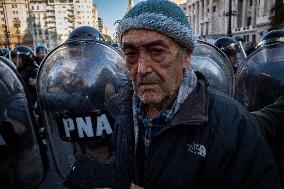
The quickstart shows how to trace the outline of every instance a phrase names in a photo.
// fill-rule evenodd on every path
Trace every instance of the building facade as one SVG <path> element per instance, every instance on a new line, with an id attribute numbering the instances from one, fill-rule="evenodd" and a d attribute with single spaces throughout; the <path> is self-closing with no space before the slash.
<path id="1" fill-rule="evenodd" d="M 97 10 L 94 6 L 92 0 L 1 0 L 0 7 L 0 47 L 8 47 L 11 49 L 20 44 L 22 44 L 34 47 L 38 44 L 42 44 L 46 45 L 48 49 L 52 49 L 64 42 L 71 31 L 77 27 L 85 25 L 92 26 L 98 28 L 97 14 Z"/>
<path id="2" fill-rule="evenodd" d="M 219 37 L 227 35 L 228 26 L 229 0 L 188 0 L 187 3 L 180 5 L 186 13 L 193 29 L 200 39 L 211 40 L 213 41 Z M 241 37 L 247 42 L 258 42 L 262 35 L 268 31 L 269 25 L 269 18 L 271 15 L 271 10 L 276 0 L 231 0 L 232 12 L 231 21 L 232 37 Z"/>
<path id="3" fill-rule="evenodd" d="M 100 17 L 98 17 L 98 28 L 100 32 L 104 35 L 110 35 L 108 33 L 108 29 L 106 25 L 104 23 L 102 18 Z"/>
<path id="4" fill-rule="evenodd" d="M 186 0 L 169 0 L 179 5 L 184 4 L 188 1 Z"/>

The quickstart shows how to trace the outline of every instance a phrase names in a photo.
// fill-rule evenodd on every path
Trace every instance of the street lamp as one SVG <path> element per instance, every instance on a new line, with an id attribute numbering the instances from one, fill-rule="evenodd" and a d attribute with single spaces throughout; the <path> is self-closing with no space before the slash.
<path id="1" fill-rule="evenodd" d="M 232 20 L 231 22 L 232 16 L 235 16 L 236 14 L 236 12 L 234 11 L 232 11 L 232 0 L 229 0 L 229 11 L 225 13 L 225 16 L 228 16 L 228 22 L 227 35 L 228 37 L 232 37 L 232 33 L 231 24 Z"/>
<path id="2" fill-rule="evenodd" d="M 10 33 L 8 29 L 8 21 L 6 9 L 6 4 L 5 0 L 3 1 L 2 2 L 3 12 L 4 16 L 5 28 L 5 39 L 6 37 L 5 44 L 6 48 L 10 49 L 10 42 L 9 37 L 10 39 Z"/>

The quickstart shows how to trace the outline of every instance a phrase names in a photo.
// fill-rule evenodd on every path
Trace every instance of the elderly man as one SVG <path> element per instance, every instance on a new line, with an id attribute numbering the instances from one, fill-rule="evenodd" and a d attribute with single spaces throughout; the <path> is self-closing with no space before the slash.
<path id="1" fill-rule="evenodd" d="M 258 188 L 279 188 L 279 177 L 271 155 L 266 144 L 253 124 L 247 111 L 232 99 L 219 92 L 209 89 L 203 76 L 194 72 L 190 66 L 190 58 L 196 42 L 196 38 L 182 10 L 174 3 L 164 0 L 148 0 L 138 4 L 126 14 L 119 24 L 117 34 L 131 78 L 132 82 L 123 88 L 121 92 L 108 102 L 106 106 L 116 122 L 117 128 L 113 136 L 114 150 L 110 158 L 103 163 L 99 163 L 82 156 L 75 165 L 68 182 L 79 188 L 109 187 L 116 188 L 129 188 L 131 182 L 145 188 L 230 188 L 247 189 Z M 101 180 L 110 180 L 107 184 Z"/>

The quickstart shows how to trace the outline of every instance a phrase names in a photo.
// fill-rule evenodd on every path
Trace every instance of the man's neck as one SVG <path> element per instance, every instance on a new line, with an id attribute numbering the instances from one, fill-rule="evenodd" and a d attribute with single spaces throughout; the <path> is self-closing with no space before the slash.
<path id="1" fill-rule="evenodd" d="M 147 116 L 151 119 L 155 118 L 160 113 L 166 110 L 170 105 L 176 98 L 177 97 L 177 93 L 176 91 L 175 95 L 171 95 L 171 96 L 165 99 L 159 103 L 155 104 L 149 104 L 145 106 L 146 108 L 146 110 L 145 110 L 147 114 Z"/>

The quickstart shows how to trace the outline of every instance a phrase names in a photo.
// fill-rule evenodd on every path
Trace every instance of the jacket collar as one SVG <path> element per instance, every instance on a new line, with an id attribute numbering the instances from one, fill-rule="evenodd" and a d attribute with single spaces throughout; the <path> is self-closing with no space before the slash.
<path id="1" fill-rule="evenodd" d="M 208 94 L 207 83 L 203 75 L 197 72 L 198 82 L 198 83 L 195 89 L 192 93 L 190 93 L 188 97 L 185 101 L 180 107 L 180 108 L 173 118 L 172 121 L 172 125 L 183 124 L 203 124 L 207 122 L 208 122 Z"/>

